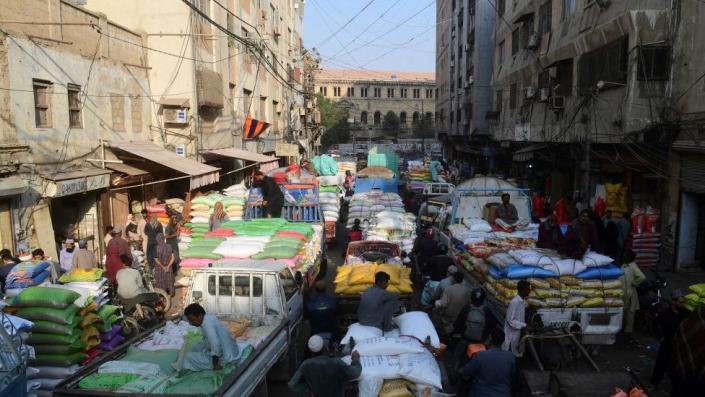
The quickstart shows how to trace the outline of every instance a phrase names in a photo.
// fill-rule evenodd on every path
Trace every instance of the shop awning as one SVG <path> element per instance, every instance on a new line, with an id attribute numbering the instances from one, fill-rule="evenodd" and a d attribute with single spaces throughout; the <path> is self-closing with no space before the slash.
<path id="1" fill-rule="evenodd" d="M 0 178 L 0 197 L 7 197 L 12 196 L 19 195 L 25 192 L 28 187 L 28 185 L 26 181 L 17 176 L 9 176 L 11 177 Z"/>
<path id="2" fill-rule="evenodd" d="M 106 163 L 106 167 L 111 170 L 117 172 L 133 177 L 137 176 L 141 176 L 148 175 L 149 172 L 133 166 L 121 163 Z"/>
<path id="3" fill-rule="evenodd" d="M 276 157 L 264 155 L 259 153 L 253 152 L 238 148 L 231 147 L 229 148 L 219 149 L 215 149 L 207 150 L 202 153 L 207 156 L 208 154 L 221 157 L 225 157 L 252 162 L 261 163 L 269 162 L 278 160 Z"/>
<path id="4" fill-rule="evenodd" d="M 534 158 L 535 152 L 542 150 L 549 146 L 545 144 L 534 144 L 518 150 L 513 153 L 513 161 L 519 162 L 523 162 L 528 161 Z"/>
<path id="5" fill-rule="evenodd" d="M 215 183 L 219 181 L 219 169 L 178 155 L 155 144 L 150 142 L 141 141 L 139 142 L 115 142 L 110 144 L 111 148 L 137 156 L 163 167 L 166 167 L 183 174 L 190 176 L 190 186 L 191 190 L 195 189 L 199 187 Z M 119 153 L 115 154 L 120 157 Z"/>
<path id="6" fill-rule="evenodd" d="M 109 187 L 111 170 L 96 168 L 84 168 L 78 170 L 41 175 L 44 180 L 43 192 L 43 196 L 52 198 L 61 197 L 97 190 Z"/>

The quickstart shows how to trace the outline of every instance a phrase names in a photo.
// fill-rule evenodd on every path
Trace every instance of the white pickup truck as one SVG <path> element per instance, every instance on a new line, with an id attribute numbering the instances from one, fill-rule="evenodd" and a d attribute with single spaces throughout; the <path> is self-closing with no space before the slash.
<path id="1" fill-rule="evenodd" d="M 258 337 L 251 342 L 255 350 L 236 368 L 223 378 L 223 382 L 213 396 L 242 397 L 249 396 L 257 391 L 266 393 L 267 374 L 287 379 L 303 357 L 303 342 L 299 340 L 303 315 L 302 274 L 294 272 L 284 264 L 276 261 L 246 265 L 240 262 L 230 265 L 225 261 L 208 268 L 196 269 L 192 271 L 186 298 L 187 304 L 196 302 L 202 305 L 207 313 L 217 315 L 223 322 L 244 318 L 250 320 L 250 327 L 245 335 L 252 334 Z M 122 396 L 125 392 L 80 389 L 79 380 L 97 371 L 102 363 L 119 359 L 124 356 L 130 346 L 136 346 L 151 337 L 152 332 L 148 331 L 109 354 L 95 361 L 58 385 L 53 396 Z M 139 396 L 156 396 L 165 394 L 149 393 L 140 393 Z"/>

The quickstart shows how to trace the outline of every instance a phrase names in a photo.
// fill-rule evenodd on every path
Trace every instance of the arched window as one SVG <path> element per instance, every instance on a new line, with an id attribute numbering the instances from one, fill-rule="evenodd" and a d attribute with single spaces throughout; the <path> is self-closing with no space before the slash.
<path id="1" fill-rule="evenodd" d="M 406 125 L 407 121 L 407 117 L 406 112 L 402 111 L 399 115 L 399 120 L 401 125 Z"/>
<path id="2" fill-rule="evenodd" d="M 381 113 L 378 111 L 377 110 L 374 114 L 374 125 L 377 126 L 381 125 Z"/>
<path id="3" fill-rule="evenodd" d="M 430 121 L 434 120 L 433 119 L 433 115 L 432 112 L 426 112 L 425 115 L 426 119 Z"/>
<path id="4" fill-rule="evenodd" d="M 419 118 L 419 112 L 415 111 L 412 116 L 412 122 L 415 124 L 420 121 Z"/>
<path id="5" fill-rule="evenodd" d="M 362 111 L 360 115 L 360 122 L 363 124 L 367 124 L 368 120 L 368 115 L 366 111 Z"/>

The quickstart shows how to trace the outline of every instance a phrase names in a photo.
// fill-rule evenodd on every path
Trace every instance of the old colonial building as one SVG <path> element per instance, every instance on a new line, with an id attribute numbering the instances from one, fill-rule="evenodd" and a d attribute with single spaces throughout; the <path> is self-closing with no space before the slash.
<path id="1" fill-rule="evenodd" d="M 315 78 L 316 91 L 324 97 L 340 103 L 348 108 L 350 117 L 357 128 L 365 130 L 373 136 L 381 136 L 381 129 L 384 116 L 391 111 L 399 117 L 402 133 L 411 133 L 413 124 L 425 117 L 430 119 L 435 117 L 435 84 L 433 72 L 403 72 L 332 69 L 325 69 L 318 72 Z"/>

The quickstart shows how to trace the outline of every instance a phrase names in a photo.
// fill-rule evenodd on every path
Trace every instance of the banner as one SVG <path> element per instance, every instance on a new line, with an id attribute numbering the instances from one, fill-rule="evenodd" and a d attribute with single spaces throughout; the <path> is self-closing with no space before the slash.
<path id="1" fill-rule="evenodd" d="M 243 134 L 243 139 L 249 140 L 253 140 L 258 138 L 271 124 L 261 121 L 252 118 L 248 115 L 245 122 Z"/>

